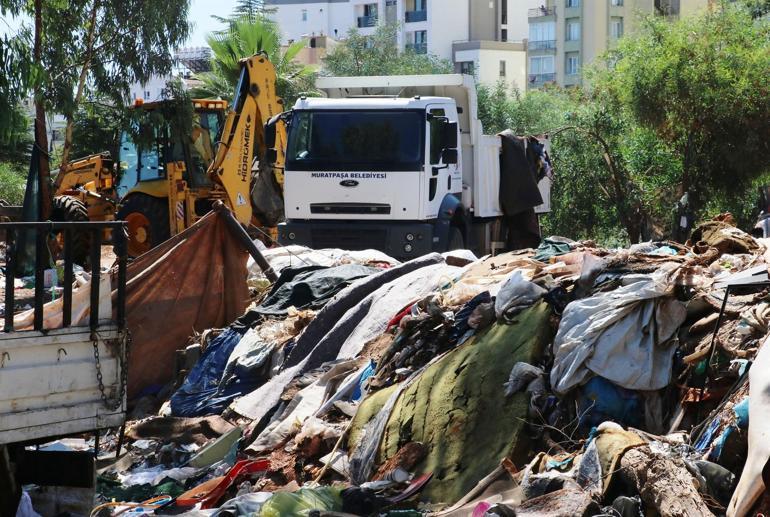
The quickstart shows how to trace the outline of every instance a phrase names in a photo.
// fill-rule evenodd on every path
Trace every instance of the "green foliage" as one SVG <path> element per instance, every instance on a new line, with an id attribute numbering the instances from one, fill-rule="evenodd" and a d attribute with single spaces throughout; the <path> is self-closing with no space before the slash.
<path id="1" fill-rule="evenodd" d="M 23 166 L 13 163 L 4 162 L 0 161 L 0 199 L 12 205 L 21 205 L 23 201 L 26 182 L 26 171 Z"/>
<path id="2" fill-rule="evenodd" d="M 0 145 L 13 145 L 17 135 L 16 127 L 27 120 L 19 109 L 19 104 L 24 98 L 32 78 L 32 61 L 29 50 L 29 34 L 28 30 L 22 30 L 19 34 L 12 36 L 0 36 Z M 4 15 L 7 8 L 6 4 L 0 3 L 1 11 Z"/>
<path id="3" fill-rule="evenodd" d="M 126 122 L 128 115 L 126 108 L 109 104 L 96 99 L 82 104 L 74 116 L 73 131 L 72 157 L 77 158 L 108 151 L 114 157 L 118 155 L 119 135 Z"/>
<path id="4" fill-rule="evenodd" d="M 180 80 L 176 79 L 168 83 L 162 92 L 160 103 L 149 103 L 146 107 L 133 109 L 128 112 L 128 119 L 124 126 L 129 128 L 131 138 L 139 150 L 152 149 L 157 145 L 158 141 L 171 138 L 185 141 L 190 138 L 193 126 L 194 110 L 190 93 L 185 89 Z"/>
<path id="5" fill-rule="evenodd" d="M 702 209 L 707 198 L 737 194 L 757 176 L 770 168 L 770 19 L 752 19 L 752 11 L 739 5 L 725 4 L 722 8 L 710 13 L 688 17 L 672 23 L 656 18 L 646 19 L 637 35 L 622 40 L 617 50 L 608 56 L 615 68 L 597 71 L 592 81 L 598 95 L 610 103 L 615 102 L 623 106 L 638 124 L 652 131 L 674 149 L 682 164 L 678 182 L 680 192 L 689 192 L 696 209 Z"/>
<path id="6" fill-rule="evenodd" d="M 354 28 L 350 28 L 346 39 L 333 48 L 324 59 L 324 74 L 335 76 L 407 75 L 414 74 L 436 74 L 451 73 L 454 69 L 449 61 L 430 54 L 419 54 L 409 49 L 399 53 L 397 42 L 398 27 L 392 24 L 378 25 L 372 36 L 364 36 Z"/>
<path id="7" fill-rule="evenodd" d="M 240 73 L 240 60 L 262 52 L 266 53 L 276 70 L 276 90 L 279 96 L 283 98 L 286 106 L 290 106 L 302 93 L 313 91 L 315 74 L 312 68 L 297 63 L 293 60 L 305 45 L 304 41 L 296 42 L 285 49 L 281 48 L 280 33 L 276 24 L 262 15 L 252 20 L 246 17 L 230 21 L 229 26 L 225 31 L 209 34 L 206 40 L 212 50 L 212 70 L 195 76 L 202 84 L 192 89 L 192 96 L 198 98 L 219 98 L 232 100 Z"/>
<path id="8" fill-rule="evenodd" d="M 17 104 L 9 108 L 9 115 L 3 130 L 4 138 L 0 138 L 0 162 L 8 162 L 21 165 L 28 165 L 30 157 L 31 148 L 33 141 L 31 130 L 31 121 L 21 105 Z"/>
<path id="9" fill-rule="evenodd" d="M 124 104 L 128 94 L 129 85 L 135 82 L 145 82 L 153 75 L 160 75 L 170 72 L 173 62 L 172 50 L 186 41 L 189 34 L 187 18 L 189 0 L 165 0 L 161 2 L 149 2 L 142 0 L 94 0 L 86 2 L 43 1 L 43 54 L 40 79 L 47 107 L 70 117 L 77 111 L 76 86 L 85 67 L 88 89 L 116 104 Z M 90 53 L 88 41 L 92 33 L 93 37 Z"/>

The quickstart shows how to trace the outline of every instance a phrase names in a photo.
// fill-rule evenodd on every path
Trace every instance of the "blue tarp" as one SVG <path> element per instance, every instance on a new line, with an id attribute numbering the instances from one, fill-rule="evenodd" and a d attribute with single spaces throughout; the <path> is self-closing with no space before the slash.
<path id="1" fill-rule="evenodd" d="M 237 330 L 232 328 L 228 328 L 210 342 L 199 360 L 191 370 L 182 386 L 175 392 L 170 401 L 173 416 L 192 417 L 219 414 L 236 398 L 252 391 L 256 386 L 252 383 L 239 378 L 234 379 L 226 385 L 219 385 L 228 360 L 233 350 L 240 340 L 244 329 Z"/>

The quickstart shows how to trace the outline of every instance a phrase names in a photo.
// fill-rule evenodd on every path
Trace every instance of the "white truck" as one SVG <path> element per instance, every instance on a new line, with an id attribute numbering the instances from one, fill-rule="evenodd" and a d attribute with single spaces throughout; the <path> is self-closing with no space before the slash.
<path id="1" fill-rule="evenodd" d="M 123 232 L 124 221 L 104 222 L 22 222 L 0 223 L 0 232 L 5 233 L 3 290 L 4 314 L 0 331 L 0 515 L 15 515 L 21 491 L 21 485 L 30 484 L 92 488 L 94 481 L 94 453 L 33 450 L 30 446 L 73 435 L 96 432 L 98 449 L 98 430 L 119 427 L 125 422 L 128 340 L 125 321 L 126 245 L 117 246 L 119 266 L 113 280 L 94 274 L 95 280 L 77 290 L 73 290 L 73 236 L 81 232 L 90 232 L 91 258 L 95 271 L 99 271 L 101 233 L 108 228 Z M 50 231 L 61 231 L 64 235 L 63 293 L 58 301 L 44 305 L 44 268 L 48 267 L 48 253 L 35 252 L 35 276 L 34 305 L 29 314 L 14 315 L 15 291 L 16 250 L 24 247 L 25 237 L 34 242 L 38 250 L 45 246 Z"/>
<path id="2" fill-rule="evenodd" d="M 398 258 L 412 258 L 426 253 L 468 247 L 482 253 L 493 252 L 499 240 L 496 229 L 503 214 L 500 203 L 500 164 L 501 138 L 495 135 L 485 135 L 478 115 L 475 81 L 470 75 L 440 75 L 353 77 L 320 77 L 316 84 L 326 97 L 301 97 L 287 116 L 288 138 L 284 179 L 285 221 L 279 227 L 279 241 L 284 244 L 300 244 L 316 248 L 337 247 L 345 249 L 376 248 Z M 538 183 L 544 203 L 535 210 L 541 214 L 549 210 L 550 178 Z"/>

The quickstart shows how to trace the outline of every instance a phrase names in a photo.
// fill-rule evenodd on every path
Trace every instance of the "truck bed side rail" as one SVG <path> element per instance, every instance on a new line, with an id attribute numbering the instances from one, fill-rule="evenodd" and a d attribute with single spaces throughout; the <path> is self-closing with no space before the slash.
<path id="1" fill-rule="evenodd" d="M 63 328 L 72 327 L 72 288 L 74 277 L 73 245 L 76 232 L 90 232 L 90 260 L 92 271 L 92 279 L 90 287 L 89 327 L 95 331 L 99 325 L 100 267 L 102 236 L 105 229 L 117 230 L 112 232 L 115 239 L 115 250 L 118 262 L 116 307 L 114 323 L 121 331 L 125 329 L 125 296 L 127 259 L 124 229 L 125 221 L 73 222 L 48 222 L 18 222 L 0 223 L 0 234 L 5 233 L 6 249 L 5 308 L 3 332 L 14 332 L 14 289 L 17 253 L 17 247 L 21 230 L 30 230 L 34 235 L 35 260 L 34 321 L 33 328 L 37 331 L 43 331 L 44 317 L 44 273 L 47 261 L 47 236 L 53 232 L 62 232 L 64 245 L 63 314 Z"/>

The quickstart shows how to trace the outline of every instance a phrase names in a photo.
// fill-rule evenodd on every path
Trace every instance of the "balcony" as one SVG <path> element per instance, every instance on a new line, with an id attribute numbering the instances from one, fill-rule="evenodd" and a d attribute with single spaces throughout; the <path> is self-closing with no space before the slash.
<path id="1" fill-rule="evenodd" d="M 427 21 L 427 10 L 419 10 L 415 11 L 405 11 L 405 22 L 408 23 L 424 22 Z"/>
<path id="2" fill-rule="evenodd" d="M 555 7 L 540 7 L 538 8 L 528 9 L 528 17 L 531 18 L 542 17 L 547 16 L 551 16 L 555 15 Z"/>
<path id="3" fill-rule="evenodd" d="M 556 73 L 542 73 L 540 74 L 529 74 L 528 81 L 530 86 L 538 86 L 543 85 L 547 83 L 551 83 L 555 82 L 556 78 Z"/>
<path id="4" fill-rule="evenodd" d="M 411 51 L 417 54 L 427 54 L 427 43 L 408 43 L 405 47 L 407 51 Z"/>
<path id="5" fill-rule="evenodd" d="M 540 41 L 529 41 L 527 45 L 528 50 L 556 50 L 556 40 L 542 40 Z"/>
<path id="6" fill-rule="evenodd" d="M 357 27 L 362 28 L 373 27 L 377 25 L 377 20 L 378 20 L 377 16 L 361 16 L 357 18 Z"/>

